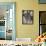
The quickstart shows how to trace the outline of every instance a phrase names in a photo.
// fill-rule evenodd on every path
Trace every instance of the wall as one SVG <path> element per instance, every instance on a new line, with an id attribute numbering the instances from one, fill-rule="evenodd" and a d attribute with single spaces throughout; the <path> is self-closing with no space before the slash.
<path id="1" fill-rule="evenodd" d="M 17 22 L 17 37 L 19 38 L 23 37 L 21 38 L 26 38 L 24 37 L 29 38 L 33 38 L 37 37 L 37 34 L 39 30 L 38 23 L 38 7 L 37 0 L 20 0 L 19 2 L 18 0 L 18 4 L 17 7 L 18 5 L 17 11 L 17 15 L 19 16 L 16 16 Z M 34 10 L 34 23 L 31 25 L 23 25 L 22 22 L 22 10 L 25 9 Z M 17 4 L 17 2 L 15 3 Z"/>
<path id="2" fill-rule="evenodd" d="M 26 38 L 24 37 L 29 38 L 36 38 L 38 35 L 37 34 L 39 30 L 38 23 L 38 7 L 37 0 L 36 1 L 34 0 L 21 0 L 19 1 L 17 2 L 19 3 L 16 2 L 17 5 L 18 3 L 17 8 L 18 6 L 17 10 L 17 14 L 16 18 L 17 22 L 17 30 L 16 28 L 17 32 L 16 30 L 17 34 L 17 37 L 20 38 Z M 31 25 L 23 25 L 22 22 L 22 10 L 25 9 L 34 10 L 34 23 Z"/>
<path id="3" fill-rule="evenodd" d="M 39 10 L 46 10 L 46 5 L 44 5 L 38 4 L 38 0 L 2 0 L 4 1 L 0 1 L 1 2 L 16 2 L 16 37 L 19 38 L 26 38 L 24 37 L 29 38 L 36 38 L 38 36 L 39 32 Z M 22 11 L 23 9 L 34 10 L 34 17 L 33 24 L 31 25 L 23 25 L 22 22 Z"/>
<path id="4" fill-rule="evenodd" d="M 38 26 L 38 7 L 37 0 L 36 1 L 34 0 L 22 0 L 18 1 L 18 3 L 17 13 L 19 13 L 17 15 L 19 16 L 16 16 L 17 20 L 17 37 L 22 38 L 20 37 L 24 38 L 26 37 L 27 38 L 35 38 L 37 35 L 38 29 L 39 31 Z M 23 25 L 22 22 L 22 10 L 25 9 L 34 10 L 34 23 L 31 25 Z M 17 5 L 17 2 L 16 3 Z"/>

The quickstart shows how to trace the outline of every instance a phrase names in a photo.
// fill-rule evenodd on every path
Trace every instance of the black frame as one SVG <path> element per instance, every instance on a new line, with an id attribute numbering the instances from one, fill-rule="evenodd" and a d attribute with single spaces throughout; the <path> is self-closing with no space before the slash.
<path id="1" fill-rule="evenodd" d="M 33 23 L 34 11 L 33 10 L 22 10 L 22 24 L 28 25 L 33 24 Z M 24 20 L 23 16 L 25 16 L 24 12 L 26 11 L 26 15 L 28 15 L 30 14 L 30 16 L 32 20 L 31 19 L 32 23 L 24 23 L 23 20 L 24 22 L 23 18 Z M 30 13 L 32 12 L 32 16 Z M 29 14 L 27 12 L 29 11 Z"/>

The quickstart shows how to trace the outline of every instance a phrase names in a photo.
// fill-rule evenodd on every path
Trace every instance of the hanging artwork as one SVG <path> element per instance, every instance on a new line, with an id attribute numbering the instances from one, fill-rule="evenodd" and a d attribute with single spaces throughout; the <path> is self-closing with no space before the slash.
<path id="1" fill-rule="evenodd" d="M 22 10 L 22 24 L 33 24 L 33 10 Z"/>

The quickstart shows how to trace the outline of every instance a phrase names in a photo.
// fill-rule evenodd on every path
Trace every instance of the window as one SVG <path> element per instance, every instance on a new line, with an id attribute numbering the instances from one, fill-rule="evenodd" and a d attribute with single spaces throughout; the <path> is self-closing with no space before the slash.
<path id="1" fill-rule="evenodd" d="M 6 2 L 2 2 L 4 3 L 0 3 L 0 40 L 15 40 L 15 3 L 11 2 L 12 3 L 8 2 L 10 3 Z"/>
<path id="2" fill-rule="evenodd" d="M 46 4 L 46 0 L 39 0 L 39 3 L 42 4 Z"/>
<path id="3" fill-rule="evenodd" d="M 39 35 L 44 33 L 45 31 L 46 33 L 46 11 L 40 11 L 39 14 L 39 26 L 40 32 L 39 30 Z"/>

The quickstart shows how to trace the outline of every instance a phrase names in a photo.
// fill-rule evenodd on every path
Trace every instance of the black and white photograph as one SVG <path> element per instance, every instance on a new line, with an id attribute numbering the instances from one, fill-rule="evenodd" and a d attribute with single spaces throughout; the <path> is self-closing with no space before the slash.
<path id="1" fill-rule="evenodd" d="M 22 10 L 22 24 L 33 24 L 33 10 Z"/>

